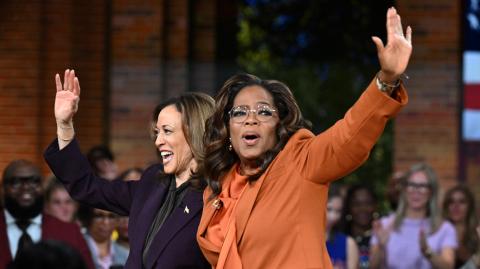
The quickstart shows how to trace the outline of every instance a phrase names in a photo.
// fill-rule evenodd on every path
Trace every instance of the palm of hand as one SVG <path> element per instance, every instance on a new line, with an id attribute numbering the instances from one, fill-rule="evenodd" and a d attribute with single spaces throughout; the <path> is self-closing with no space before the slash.
<path id="1" fill-rule="evenodd" d="M 78 105 L 79 97 L 74 94 L 73 92 L 67 91 L 59 91 L 56 93 L 55 104 L 55 115 L 56 119 L 61 121 L 66 122 L 70 121 L 75 113 L 76 113 L 78 109 Z"/>
<path id="2" fill-rule="evenodd" d="M 393 34 L 384 50 L 379 54 L 379 60 L 383 71 L 387 73 L 394 74 L 402 74 L 405 70 L 408 64 L 412 50 L 412 44 L 406 40 L 403 35 Z"/>

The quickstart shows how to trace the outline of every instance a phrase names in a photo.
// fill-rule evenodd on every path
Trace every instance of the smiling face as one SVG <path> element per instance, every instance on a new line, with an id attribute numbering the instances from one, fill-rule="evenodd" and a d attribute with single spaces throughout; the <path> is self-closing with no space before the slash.
<path id="1" fill-rule="evenodd" d="M 270 93 L 260 86 L 249 86 L 242 89 L 235 98 L 233 104 L 233 109 L 241 107 L 248 110 L 247 116 L 243 122 L 234 119 L 230 113 L 229 127 L 232 146 L 239 158 L 241 163 L 245 163 L 255 161 L 267 151 L 273 148 L 277 142 L 276 127 L 279 122 L 278 113 L 274 110 L 271 116 L 265 115 L 258 116 L 257 114 L 261 113 L 268 114 L 269 110 L 265 108 L 270 108 L 270 112 L 275 109 L 273 98 Z"/>
<path id="2" fill-rule="evenodd" d="M 161 155 L 165 174 L 174 174 L 177 179 L 185 180 L 189 178 L 191 174 L 191 170 L 195 171 L 196 163 L 190 148 L 186 140 L 182 127 L 182 114 L 178 111 L 174 105 L 169 105 L 160 111 L 154 132 L 156 136 L 155 144 Z"/>
<path id="3" fill-rule="evenodd" d="M 417 210 L 426 209 L 431 196 L 431 191 L 427 176 L 425 172 L 421 171 L 417 171 L 410 176 L 407 180 L 405 188 L 407 205 L 410 209 Z"/>
<path id="4" fill-rule="evenodd" d="M 28 219 L 40 214 L 43 208 L 43 191 L 40 172 L 38 168 L 31 163 L 22 160 L 12 162 L 5 170 L 3 179 L 4 189 L 4 204 L 6 209 L 17 219 Z"/>

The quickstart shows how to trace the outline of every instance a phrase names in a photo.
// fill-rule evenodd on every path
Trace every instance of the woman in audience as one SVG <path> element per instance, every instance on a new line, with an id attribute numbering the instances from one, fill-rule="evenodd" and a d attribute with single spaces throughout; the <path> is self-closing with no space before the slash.
<path id="1" fill-rule="evenodd" d="M 345 205 L 342 218 L 343 222 L 342 229 L 345 233 L 354 239 L 359 249 L 359 269 L 369 269 L 370 244 L 372 224 L 373 220 L 379 217 L 377 210 L 377 199 L 372 189 L 364 185 L 354 185 L 348 189 L 345 201 Z"/>
<path id="2" fill-rule="evenodd" d="M 371 241 L 371 253 L 370 262 L 371 268 L 422 269 L 432 268 L 449 269 L 454 268 L 455 256 L 455 250 L 457 246 L 456 236 L 454 227 L 448 221 L 442 221 L 437 203 L 438 191 L 438 181 L 432 168 L 425 164 L 419 164 L 411 167 L 406 175 L 398 207 L 396 213 L 381 219 L 381 221 L 374 224 L 374 234 Z"/>
<path id="3" fill-rule="evenodd" d="M 49 182 L 46 189 L 45 196 L 45 200 L 44 211 L 49 214 L 65 222 L 74 222 L 77 208 L 77 204 L 70 196 L 62 183 L 56 178 L 52 177 Z"/>
<path id="4" fill-rule="evenodd" d="M 343 198 L 336 186 L 331 186 L 328 194 L 326 224 L 326 246 L 334 268 L 337 269 L 354 269 L 358 268 L 359 258 L 359 253 L 358 248 L 353 238 L 339 231 L 337 226 L 342 215 L 343 203 Z"/>
<path id="5" fill-rule="evenodd" d="M 81 204 L 78 211 L 78 218 L 86 229 L 86 233 L 84 235 L 86 241 L 88 245 L 96 268 L 99 269 L 107 269 L 114 267 L 124 266 L 128 256 L 128 251 L 121 247 L 114 241 L 110 238 L 115 227 L 117 215 L 113 213 L 100 209 L 96 209 L 84 204 Z"/>
<path id="6" fill-rule="evenodd" d="M 444 218 L 450 221 L 455 227 L 459 245 L 456 253 L 455 268 L 458 268 L 465 264 L 470 257 L 477 251 L 479 240 L 475 230 L 478 224 L 478 220 L 476 215 L 475 200 L 471 191 L 465 185 L 459 185 L 448 190 L 444 198 L 443 209 Z"/>

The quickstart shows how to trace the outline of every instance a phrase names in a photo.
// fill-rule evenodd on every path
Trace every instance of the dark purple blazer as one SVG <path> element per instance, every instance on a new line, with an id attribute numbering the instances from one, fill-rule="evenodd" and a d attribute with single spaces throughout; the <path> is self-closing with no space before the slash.
<path id="1" fill-rule="evenodd" d="M 196 238 L 196 233 L 201 216 L 203 204 L 201 191 L 190 188 L 179 206 L 175 208 L 155 237 L 148 256 L 146 265 L 142 263 L 142 251 L 148 231 L 155 216 L 163 203 L 167 188 L 165 184 L 159 180 L 159 175 L 162 170 L 162 166 L 158 164 L 150 167 L 143 173 L 141 180 L 124 182 L 119 180 L 109 181 L 96 177 L 84 155 L 82 155 L 76 139 L 59 152 L 57 139 L 45 150 L 44 157 L 53 172 L 59 180 L 63 182 L 71 196 L 76 200 L 98 208 L 129 216 L 129 225 L 128 229 L 130 245 L 130 252 L 125 268 L 159 268 L 163 269 L 186 268 L 211 268 L 199 248 Z"/>
<path id="2" fill-rule="evenodd" d="M 55 240 L 63 242 L 69 245 L 78 251 L 83 257 L 88 268 L 94 269 L 94 267 L 90 252 L 86 243 L 80 231 L 80 229 L 75 223 L 67 223 L 46 214 L 42 214 L 41 239 L 44 240 Z M 6 266 L 12 261 L 12 256 L 6 232 L 5 216 L 2 208 L 0 206 L 0 269 L 6 268 Z"/>

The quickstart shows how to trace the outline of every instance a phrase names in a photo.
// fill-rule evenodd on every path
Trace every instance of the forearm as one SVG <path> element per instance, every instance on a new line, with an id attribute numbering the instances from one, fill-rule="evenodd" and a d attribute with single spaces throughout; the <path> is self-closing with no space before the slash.
<path id="1" fill-rule="evenodd" d="M 429 260 L 430 264 L 431 262 L 432 268 L 439 269 L 453 269 L 453 264 L 448 263 L 441 255 L 437 254 L 433 254 L 430 258 Z"/>
<path id="2" fill-rule="evenodd" d="M 351 172 L 361 165 L 368 157 L 369 153 L 383 131 L 388 119 L 394 116 L 407 102 L 408 97 L 404 88 L 399 87 L 400 101 L 387 96 L 378 89 L 373 80 L 370 85 L 353 106 L 348 110 L 343 119 L 339 120 L 336 124 L 324 132 L 315 137 L 311 142 L 309 146 L 309 154 L 315 158 L 310 158 L 311 162 L 306 162 L 306 167 L 302 171 L 311 171 L 314 173 L 304 174 L 305 178 L 321 183 L 337 179 Z"/>
<path id="3" fill-rule="evenodd" d="M 65 123 L 57 121 L 57 137 L 59 148 L 59 150 L 61 150 L 67 146 L 73 139 L 75 135 L 73 124 L 73 122 Z"/>

